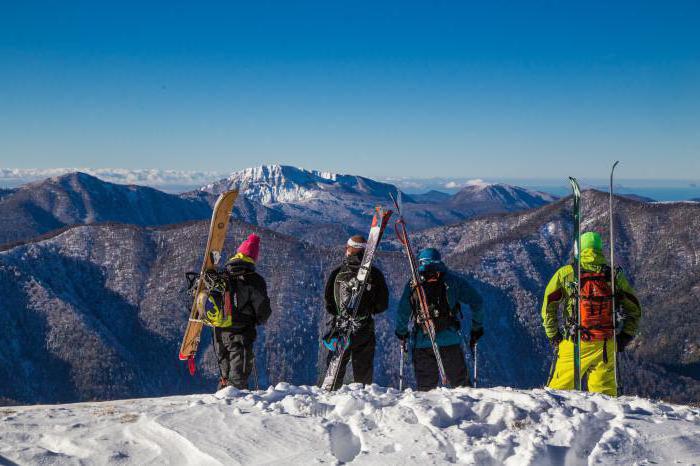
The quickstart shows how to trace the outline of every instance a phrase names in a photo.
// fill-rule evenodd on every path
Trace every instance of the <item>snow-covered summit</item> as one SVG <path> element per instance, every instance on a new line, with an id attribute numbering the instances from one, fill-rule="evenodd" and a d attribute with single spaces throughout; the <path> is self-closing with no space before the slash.
<path id="1" fill-rule="evenodd" d="M 68 464 L 277 464 L 443 464 L 450 463 L 504 465 L 640 464 L 694 464 L 700 456 L 700 410 L 632 397 L 613 399 L 601 395 L 543 390 L 520 391 L 506 388 L 437 390 L 421 393 L 354 384 L 330 393 L 314 387 L 297 387 L 282 383 L 263 391 L 251 392 L 227 388 L 213 395 L 198 395 L 70 405 L 8 407 L 0 409 L 0 458 L 23 464 L 55 463 Z"/>
<path id="2" fill-rule="evenodd" d="M 214 183 L 204 186 L 201 190 L 215 194 L 231 189 L 239 189 L 247 198 L 255 200 L 265 205 L 277 203 L 302 203 L 312 200 L 327 200 L 357 195 L 373 198 L 381 197 L 385 200 L 390 192 L 396 192 L 396 188 L 392 185 L 379 182 L 359 176 L 339 174 L 293 167 L 284 165 L 274 164 L 248 168 L 232 173 L 229 177 Z"/>
<path id="3" fill-rule="evenodd" d="M 548 193 L 533 190 L 509 184 L 503 183 L 489 182 L 481 180 L 472 180 L 466 184 L 460 191 L 478 192 L 503 193 L 513 197 L 521 197 L 524 195 L 535 197 L 551 202 L 557 198 Z"/>
<path id="4" fill-rule="evenodd" d="M 553 195 L 503 183 L 491 183 L 480 180 L 475 180 L 464 187 L 450 198 L 448 202 L 449 206 L 454 209 L 473 209 L 475 213 L 488 212 L 524 210 L 545 205 L 555 200 Z"/>

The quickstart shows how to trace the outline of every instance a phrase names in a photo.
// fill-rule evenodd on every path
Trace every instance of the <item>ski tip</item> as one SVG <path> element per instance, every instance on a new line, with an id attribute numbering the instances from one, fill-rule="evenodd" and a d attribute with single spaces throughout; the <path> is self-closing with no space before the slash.
<path id="1" fill-rule="evenodd" d="M 179 360 L 183 360 L 184 361 L 190 359 L 190 356 L 185 354 L 181 352 L 179 352 Z"/>
<path id="2" fill-rule="evenodd" d="M 569 180 L 571 185 L 575 192 L 575 193 L 579 193 L 580 191 L 580 187 L 578 182 L 576 178 L 574 177 L 569 177 Z"/>

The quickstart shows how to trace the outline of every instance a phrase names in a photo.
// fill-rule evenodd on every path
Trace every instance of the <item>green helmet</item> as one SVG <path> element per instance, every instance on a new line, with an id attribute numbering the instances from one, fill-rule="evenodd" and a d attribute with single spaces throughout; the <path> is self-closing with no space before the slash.
<path id="1" fill-rule="evenodd" d="M 594 231 L 589 231 L 581 235 L 581 251 L 592 248 L 596 251 L 602 251 L 602 240 L 600 234 Z"/>

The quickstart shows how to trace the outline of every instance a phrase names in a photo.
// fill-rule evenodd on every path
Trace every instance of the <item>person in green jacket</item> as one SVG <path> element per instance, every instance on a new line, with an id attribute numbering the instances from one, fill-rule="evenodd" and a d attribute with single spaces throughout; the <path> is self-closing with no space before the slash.
<path id="1" fill-rule="evenodd" d="M 449 271 L 442 261 L 439 252 L 433 248 L 428 248 L 421 251 L 418 256 L 418 274 L 423 286 L 436 329 L 436 340 L 448 380 L 452 387 L 470 385 L 464 354 L 461 347 L 462 338 L 460 332 L 461 303 L 469 305 L 472 313 L 470 346 L 473 350 L 476 342 L 484 335 L 482 298 L 464 279 Z M 399 305 L 396 320 L 395 335 L 404 342 L 409 336 L 409 323 L 413 320 L 413 360 L 417 389 L 421 391 L 426 391 L 437 387 L 439 376 L 436 360 L 429 337 L 415 321 L 419 306 L 415 291 L 410 282 L 405 286 Z"/>
<path id="2" fill-rule="evenodd" d="M 581 267 L 581 317 L 580 374 L 589 391 L 617 396 L 615 365 L 615 352 L 622 352 L 637 333 L 642 312 L 640 303 L 622 270 L 611 271 L 602 252 L 602 241 L 599 233 L 591 231 L 582 234 L 580 259 Z M 574 341 L 576 330 L 574 318 L 576 294 L 574 266 L 569 264 L 562 267 L 555 273 L 546 288 L 541 313 L 545 332 L 557 355 L 547 385 L 551 389 L 574 390 Z M 612 307 L 612 292 L 611 281 L 614 274 L 615 284 L 615 302 L 621 309 L 623 318 L 614 325 L 615 313 Z M 558 316 L 560 304 L 564 304 L 561 321 Z"/>

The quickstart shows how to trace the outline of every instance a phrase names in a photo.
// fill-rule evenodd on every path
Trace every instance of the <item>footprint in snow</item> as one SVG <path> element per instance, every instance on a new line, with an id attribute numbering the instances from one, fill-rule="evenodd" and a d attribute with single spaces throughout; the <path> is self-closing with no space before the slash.
<path id="1" fill-rule="evenodd" d="M 329 429 L 331 453 L 342 463 L 347 463 L 352 461 L 361 451 L 361 447 L 362 447 L 360 438 L 354 434 L 349 426 L 343 423 L 337 423 L 331 425 Z"/>

